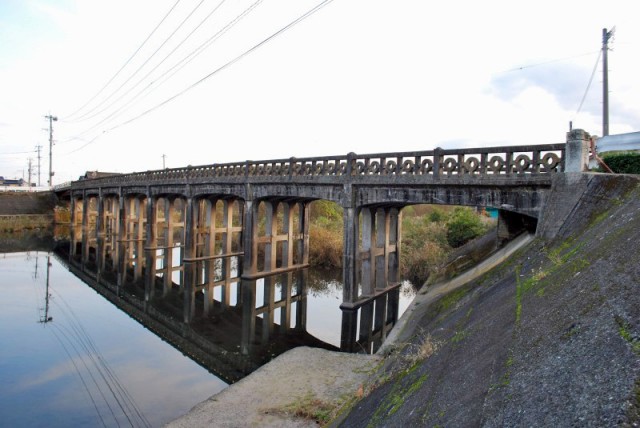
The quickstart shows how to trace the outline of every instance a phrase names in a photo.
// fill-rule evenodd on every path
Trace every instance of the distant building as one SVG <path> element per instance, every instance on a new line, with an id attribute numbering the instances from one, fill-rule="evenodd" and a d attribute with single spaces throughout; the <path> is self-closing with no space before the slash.
<path id="1" fill-rule="evenodd" d="M 0 186 L 13 187 L 21 187 L 28 186 L 28 183 L 23 179 L 22 178 L 18 179 L 5 179 L 4 177 L 0 176 Z"/>

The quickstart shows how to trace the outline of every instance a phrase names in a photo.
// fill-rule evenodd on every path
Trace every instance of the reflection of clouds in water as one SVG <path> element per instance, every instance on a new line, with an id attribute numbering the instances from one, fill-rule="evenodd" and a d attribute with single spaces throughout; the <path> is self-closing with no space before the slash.
<path id="1" fill-rule="evenodd" d="M 69 360 L 62 361 L 40 373 L 35 371 L 28 374 L 17 380 L 15 384 L 14 393 L 23 392 L 29 389 L 47 384 L 52 382 L 59 381 L 68 376 L 75 376 L 77 372 L 73 364 L 75 363 L 78 367 L 84 367 L 80 357 L 74 357 L 73 361 Z"/>
<path id="2" fill-rule="evenodd" d="M 41 315 L 37 309 L 44 304 L 44 273 L 40 273 L 34 289 L 31 283 L 35 260 L 26 260 L 24 253 L 0 261 L 3 279 L 11 279 L 2 286 L 5 294 L 0 315 L 0 334 L 3 383 L 0 408 L 13 409 L 4 422 L 15 421 L 14 425 L 87 426 L 100 424 L 93 402 L 95 401 L 102 415 L 113 422 L 107 403 L 113 408 L 120 423 L 127 424 L 111 391 L 119 395 L 117 384 L 121 385 L 153 426 L 159 426 L 186 412 L 196 403 L 206 399 L 225 388 L 226 384 L 153 334 L 82 283 L 52 257 L 50 275 L 50 313 L 53 317 L 53 323 L 44 328 L 34 322 Z M 33 302 L 25 300 L 25 291 L 33 291 L 39 298 Z M 40 257 L 41 268 L 46 265 L 46 258 Z M 106 371 L 105 363 L 117 380 Z M 66 354 L 63 343 L 72 359 Z M 17 270 L 14 275 L 7 270 Z"/>

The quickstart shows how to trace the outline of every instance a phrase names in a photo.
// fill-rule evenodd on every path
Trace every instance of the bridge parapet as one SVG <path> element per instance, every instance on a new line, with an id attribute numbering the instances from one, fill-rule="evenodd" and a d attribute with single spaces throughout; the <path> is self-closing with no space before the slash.
<path id="1" fill-rule="evenodd" d="M 438 149 L 427 151 L 380 153 L 359 155 L 352 153 L 346 155 L 304 158 L 295 158 L 215 164 L 138 172 L 75 182 L 72 187 L 79 188 L 155 183 L 209 179 L 223 179 L 227 181 L 245 182 L 260 181 L 263 177 L 283 182 L 312 177 L 338 178 L 338 181 L 347 182 L 356 177 L 428 177 L 436 180 L 441 178 L 466 176 L 471 177 L 492 177 L 496 176 L 553 174 L 564 170 L 565 154 L 565 143 L 528 146 L 510 146 L 483 148 L 453 149 Z"/>

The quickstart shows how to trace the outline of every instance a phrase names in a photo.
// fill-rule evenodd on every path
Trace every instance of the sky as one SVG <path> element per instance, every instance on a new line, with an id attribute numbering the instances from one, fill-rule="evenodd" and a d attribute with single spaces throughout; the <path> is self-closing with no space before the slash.
<path id="1" fill-rule="evenodd" d="M 53 185 L 76 179 L 87 171 L 127 172 L 237 161 L 368 153 L 565 142 L 570 122 L 592 134 L 602 135 L 602 28 L 615 29 L 609 52 L 610 134 L 640 131 L 640 59 L 640 26 L 636 24 L 640 5 L 638 0 L 513 2 L 504 0 L 432 2 L 421 0 L 140 0 L 0 0 L 0 177 L 28 179 L 28 158 L 33 165 L 32 181 L 37 183 L 37 146 L 41 146 L 40 184 L 47 185 L 49 166 L 49 114 L 59 119 L 53 123 Z"/>

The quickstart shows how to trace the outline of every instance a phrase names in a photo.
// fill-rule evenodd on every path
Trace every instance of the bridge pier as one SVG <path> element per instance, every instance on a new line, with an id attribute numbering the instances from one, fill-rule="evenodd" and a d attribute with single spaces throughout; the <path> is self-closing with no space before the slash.
<path id="1" fill-rule="evenodd" d="M 352 352 L 357 351 L 356 346 L 365 346 L 369 348 L 384 339 L 388 331 L 397 320 L 397 305 L 400 282 L 398 276 L 400 255 L 401 215 L 400 209 L 396 205 L 384 206 L 364 206 L 358 209 L 344 209 L 343 301 L 341 305 L 343 312 L 341 342 L 341 349 Z M 360 320 L 358 324 L 358 311 L 360 311 Z"/>

